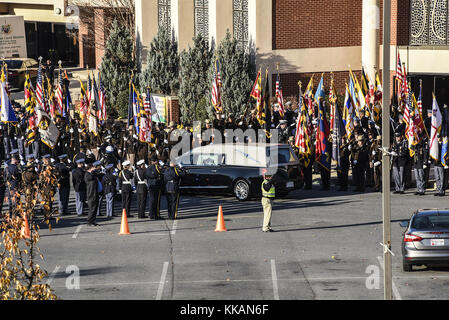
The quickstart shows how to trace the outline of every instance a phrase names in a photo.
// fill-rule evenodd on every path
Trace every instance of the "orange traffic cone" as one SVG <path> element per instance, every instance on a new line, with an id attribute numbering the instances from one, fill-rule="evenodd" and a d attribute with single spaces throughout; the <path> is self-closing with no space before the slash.
<path id="1" fill-rule="evenodd" d="M 218 215 L 216 228 L 215 232 L 226 232 L 227 230 L 225 226 L 225 224 L 224 219 L 222 206 L 219 206 L 219 210 Z"/>
<path id="2" fill-rule="evenodd" d="M 128 223 L 126 209 L 123 209 L 122 219 L 121 224 L 120 232 L 119 235 L 130 235 L 131 233 L 130 234 Z"/>
<path id="3" fill-rule="evenodd" d="M 25 239 L 29 239 L 31 238 L 31 234 L 28 221 L 26 214 L 24 214 L 24 219 L 21 231 L 21 237 Z"/>

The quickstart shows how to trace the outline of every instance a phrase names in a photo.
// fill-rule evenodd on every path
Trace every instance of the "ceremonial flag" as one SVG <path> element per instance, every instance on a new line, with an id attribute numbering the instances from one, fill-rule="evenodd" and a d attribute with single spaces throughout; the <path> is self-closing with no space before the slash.
<path id="1" fill-rule="evenodd" d="M 318 163 L 330 172 L 331 166 L 331 157 L 327 145 L 329 134 L 329 127 L 326 116 L 324 108 L 323 102 L 320 98 L 318 104 L 319 108 L 318 117 L 318 124 L 316 138 L 316 158 Z"/>
<path id="2" fill-rule="evenodd" d="M 132 115 L 135 131 L 138 136 L 140 133 L 139 127 L 140 108 L 138 96 L 137 91 L 133 83 L 132 88 L 133 88 L 132 91 Z"/>
<path id="3" fill-rule="evenodd" d="M 325 96 L 324 85 L 324 81 L 323 74 L 320 81 L 320 82 L 318 86 L 315 95 L 314 100 L 318 105 L 318 103 L 320 100 L 324 100 Z"/>
<path id="4" fill-rule="evenodd" d="M 221 85 L 222 87 L 221 79 L 219 63 L 218 59 L 216 59 L 215 64 L 215 71 L 212 88 L 212 104 L 217 114 L 218 113 L 223 113 L 223 109 L 221 97 Z"/>
<path id="5" fill-rule="evenodd" d="M 433 94 L 432 117 L 431 133 L 431 137 L 429 147 L 430 153 L 430 157 L 435 160 L 439 159 L 439 145 L 438 138 L 437 136 L 440 131 L 442 123 L 442 115 L 439 108 L 435 95 Z"/>
<path id="6" fill-rule="evenodd" d="M 449 113 L 448 106 L 444 104 L 442 118 L 442 122 L 440 136 L 442 139 L 441 160 L 442 165 L 444 166 L 448 166 L 449 154 L 448 155 L 449 147 Z"/>
<path id="7" fill-rule="evenodd" d="M 101 121 L 105 121 L 107 120 L 106 103 L 106 94 L 104 86 L 101 80 L 101 76 L 99 72 L 98 77 L 99 86 L 98 90 L 99 98 L 99 102 L 98 119 Z"/>
<path id="8" fill-rule="evenodd" d="M 353 84 L 352 82 L 353 92 L 350 93 L 354 94 L 353 99 L 357 99 L 355 101 L 356 105 L 356 109 L 357 115 L 360 110 L 365 110 L 366 108 L 365 97 L 359 84 L 357 79 L 353 73 L 351 69 L 350 70 L 350 79 L 351 77 Z"/>
<path id="9" fill-rule="evenodd" d="M 282 90 L 280 82 L 280 77 L 278 72 L 277 76 L 276 85 L 276 94 L 277 100 L 279 107 L 279 111 L 281 118 L 284 118 L 285 110 L 283 96 Z"/>
<path id="10" fill-rule="evenodd" d="M 251 97 L 255 99 L 256 99 L 257 103 L 256 106 L 257 114 L 257 118 L 260 124 L 262 124 L 263 110 L 262 92 L 261 75 L 261 70 L 259 70 L 256 80 L 251 93 Z"/>
<path id="11" fill-rule="evenodd" d="M 330 114 L 330 129 L 332 132 L 334 128 L 335 116 L 337 105 L 337 94 L 335 88 L 333 75 L 332 74 L 331 84 L 329 94 Z"/>
<path id="12" fill-rule="evenodd" d="M 92 80 L 90 76 L 90 73 L 88 73 L 87 91 L 87 99 L 89 108 L 90 108 L 93 96 L 92 84 Z"/>
<path id="13" fill-rule="evenodd" d="M 270 95 L 270 91 L 268 77 L 268 69 L 266 69 L 265 81 L 264 92 L 264 97 L 263 101 L 264 107 L 263 121 L 267 137 L 271 139 L 271 133 L 270 133 L 272 121 L 271 123 L 271 106 L 269 102 Z"/>
<path id="14" fill-rule="evenodd" d="M 5 123 L 13 123 L 18 122 L 18 120 L 14 112 L 7 90 L 6 85 L 5 71 L 3 68 L 2 70 L 0 86 L 1 111 L 1 121 Z"/>
<path id="15" fill-rule="evenodd" d="M 345 128 L 340 110 L 336 104 L 335 109 L 335 115 L 334 126 L 332 132 L 332 159 L 337 162 L 337 170 L 341 170 L 341 159 L 340 155 L 341 139 L 346 133 Z"/>
<path id="16" fill-rule="evenodd" d="M 64 83 L 65 89 L 65 106 L 64 110 L 63 115 L 66 119 L 69 118 L 72 101 L 69 86 L 70 82 L 69 82 L 67 73 L 65 70 L 65 79 Z"/>
<path id="17" fill-rule="evenodd" d="M 354 109 L 352 104 L 352 100 L 350 96 L 348 84 L 346 84 L 345 98 L 345 102 L 344 102 L 342 119 L 345 127 L 346 134 L 349 140 L 349 138 L 351 138 L 353 130 L 354 130 L 353 115 Z"/>
<path id="18" fill-rule="evenodd" d="M 62 115 L 64 114 L 64 99 L 63 101 L 64 85 L 63 78 L 61 70 L 59 70 L 59 77 L 57 93 L 57 103 L 59 114 Z"/>
<path id="19" fill-rule="evenodd" d="M 81 122 L 85 127 L 87 127 L 88 107 L 87 93 L 82 81 L 80 79 L 80 92 L 81 90 L 80 99 L 80 104 L 79 111 Z"/>
<path id="20" fill-rule="evenodd" d="M 43 100 L 43 93 L 44 95 L 43 86 L 42 67 L 41 61 L 39 60 L 38 72 L 37 73 L 36 92 L 36 96 L 37 106 L 40 107 L 44 107 Z"/>
<path id="21" fill-rule="evenodd" d="M 309 114 L 309 116 L 315 117 L 315 112 L 313 102 L 313 91 L 314 75 L 312 75 L 308 85 L 305 92 L 304 93 L 304 99 L 305 103 L 307 106 Z"/>
<path id="22" fill-rule="evenodd" d="M 51 121 L 50 117 L 43 109 L 38 107 L 36 111 L 37 112 L 38 126 L 41 139 L 42 142 L 52 149 L 56 147 L 59 137 L 59 131 L 53 121 Z"/>
<path id="23" fill-rule="evenodd" d="M 308 130 L 309 126 L 309 117 L 307 109 L 304 103 L 304 101 L 300 87 L 299 103 L 299 107 L 300 113 L 298 116 L 296 128 L 295 139 L 295 145 L 298 149 L 300 158 L 301 156 L 307 168 L 311 159 L 311 153 L 310 138 L 311 131 Z"/>
<path id="24" fill-rule="evenodd" d="M 422 118 L 423 114 L 423 112 L 422 105 L 423 107 L 422 100 L 422 80 L 420 80 L 420 88 L 419 95 L 417 103 L 420 117 Z"/>

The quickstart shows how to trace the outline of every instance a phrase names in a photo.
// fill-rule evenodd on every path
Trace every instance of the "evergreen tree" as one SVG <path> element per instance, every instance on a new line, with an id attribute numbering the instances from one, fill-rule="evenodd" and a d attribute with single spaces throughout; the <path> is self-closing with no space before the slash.
<path id="1" fill-rule="evenodd" d="M 194 43 L 192 49 L 190 46 L 188 51 L 183 50 L 180 56 L 180 77 L 181 81 L 180 85 L 179 94 L 181 113 L 181 121 L 193 120 L 204 121 L 208 117 L 206 108 L 207 108 L 206 100 L 209 88 L 211 84 L 208 80 L 208 71 L 210 67 L 213 52 L 209 48 L 208 42 L 201 34 L 193 38 Z"/>
<path id="2" fill-rule="evenodd" d="M 170 34 L 166 28 L 161 27 L 150 45 L 150 49 L 148 52 L 146 69 L 142 72 L 140 77 L 141 89 L 143 92 L 149 84 L 152 92 L 168 95 L 173 95 L 177 94 L 179 87 L 179 62 L 178 45 L 174 36 L 170 36 Z"/>
<path id="3" fill-rule="evenodd" d="M 119 112 L 119 114 L 124 114 L 123 109 L 127 110 L 128 105 L 123 103 L 123 99 L 119 100 L 118 98 L 121 93 L 125 91 L 129 91 L 129 84 L 131 75 L 134 70 L 135 64 L 133 53 L 133 42 L 132 37 L 127 28 L 122 27 L 114 20 L 110 34 L 106 43 L 105 52 L 100 68 L 103 83 L 107 93 L 107 97 L 108 105 L 116 110 L 108 110 L 108 114 Z"/>
<path id="4" fill-rule="evenodd" d="M 235 38 L 233 38 L 228 30 L 225 38 L 218 46 L 215 54 L 218 59 L 220 67 L 220 72 L 222 84 L 221 93 L 224 113 L 228 115 L 231 113 L 237 117 L 242 115 L 245 111 L 256 76 L 256 68 L 254 59 L 251 54 L 246 51 L 238 42 Z M 209 111 L 212 116 L 216 112 L 211 103 L 211 93 L 212 83 L 215 71 L 215 66 L 212 62 L 209 72 L 209 95 L 208 99 Z"/>

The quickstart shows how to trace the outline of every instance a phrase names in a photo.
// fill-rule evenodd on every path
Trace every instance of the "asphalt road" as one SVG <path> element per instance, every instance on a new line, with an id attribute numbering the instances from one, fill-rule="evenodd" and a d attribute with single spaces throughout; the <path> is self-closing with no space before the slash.
<path id="1" fill-rule="evenodd" d="M 40 263 L 49 273 L 48 282 L 60 298 L 87 300 L 126 299 L 149 300 L 323 300 L 345 300 L 350 299 L 383 300 L 382 241 L 381 193 L 356 194 L 351 192 L 319 191 L 319 185 L 314 185 L 314 190 L 292 192 L 288 198 L 276 200 L 272 222 L 274 233 L 261 232 L 262 212 L 260 201 L 238 202 L 233 198 L 198 196 L 194 197 L 182 196 L 180 205 L 179 218 L 176 222 L 166 220 L 154 221 L 131 218 L 129 224 L 131 235 L 119 237 L 120 217 L 109 220 L 99 216 L 100 227 L 87 227 L 85 217 L 68 216 L 61 219 L 51 232 L 46 228 L 42 228 L 39 246 L 46 259 Z M 424 197 L 416 197 L 411 189 L 404 195 L 392 195 L 392 238 L 394 299 L 445 299 L 449 282 L 449 268 L 421 268 L 410 273 L 402 272 L 400 247 L 402 232 L 399 221 L 410 217 L 414 209 L 422 208 L 447 207 L 446 198 L 434 197 L 431 193 Z M 219 205 L 223 206 L 227 233 L 214 233 Z M 116 201 L 116 213 L 120 215 L 120 203 Z M 164 198 L 162 216 L 167 217 Z M 74 201 L 72 196 L 71 207 L 74 212 Z"/>

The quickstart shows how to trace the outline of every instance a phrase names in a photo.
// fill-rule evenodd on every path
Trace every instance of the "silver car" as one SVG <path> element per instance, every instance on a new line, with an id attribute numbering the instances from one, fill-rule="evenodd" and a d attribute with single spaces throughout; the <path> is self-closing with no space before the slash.
<path id="1" fill-rule="evenodd" d="M 427 209 L 420 210 L 413 214 L 410 220 L 401 222 L 400 225 L 406 229 L 403 235 L 402 247 L 403 261 L 403 270 L 407 272 L 412 271 L 413 265 L 432 265 L 444 263 L 449 265 L 449 209 Z"/>

